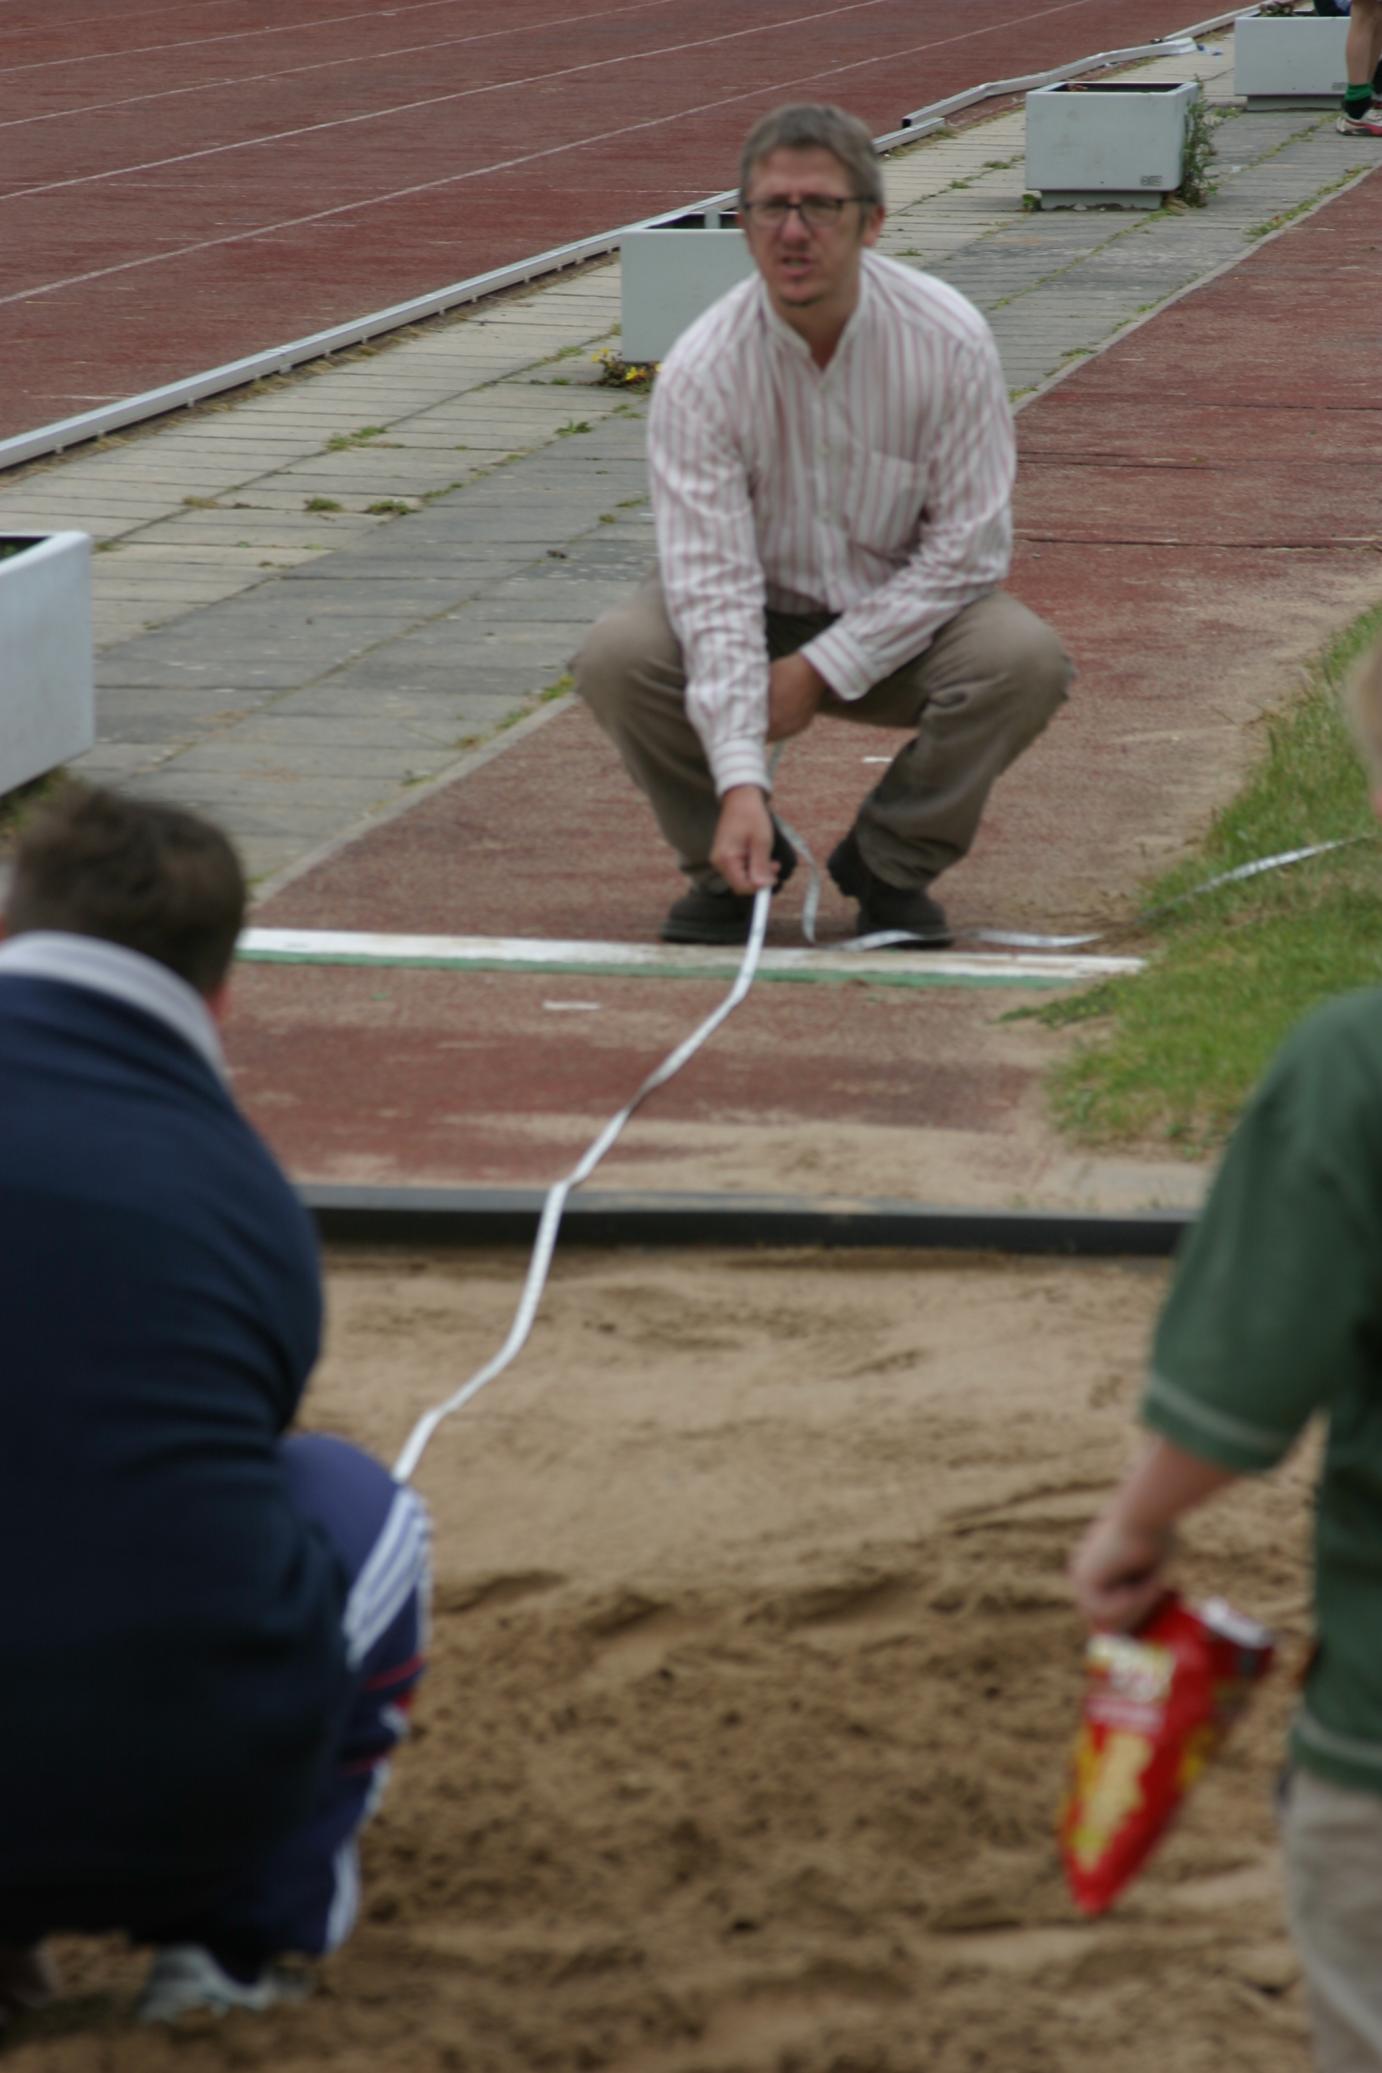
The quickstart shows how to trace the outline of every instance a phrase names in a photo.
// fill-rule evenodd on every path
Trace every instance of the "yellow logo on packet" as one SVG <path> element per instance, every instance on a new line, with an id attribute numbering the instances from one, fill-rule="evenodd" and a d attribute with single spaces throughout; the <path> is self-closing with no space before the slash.
<path id="1" fill-rule="evenodd" d="M 1079 1813 L 1066 1841 L 1074 1861 L 1086 1870 L 1094 1866 L 1127 1817 L 1143 1805 L 1141 1781 L 1154 1746 L 1148 1737 L 1124 1730 L 1109 1730 L 1100 1742 L 1087 1726 L 1079 1736 L 1075 1756 L 1076 1778 L 1073 1797 Z"/>

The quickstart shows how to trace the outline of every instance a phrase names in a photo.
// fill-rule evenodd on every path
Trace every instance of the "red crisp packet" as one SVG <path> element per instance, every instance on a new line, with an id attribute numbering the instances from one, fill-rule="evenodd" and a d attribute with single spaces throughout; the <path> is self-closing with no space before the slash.
<path id="1" fill-rule="evenodd" d="M 1245 1705 L 1250 1688 L 1268 1670 L 1275 1650 L 1271 1633 L 1216 1598 L 1193 1608 L 1170 1593 L 1135 1636 L 1101 1633 L 1091 1636 L 1086 1653 L 1088 1679 L 1060 1833 L 1067 1878 L 1076 1904 L 1090 1916 L 1106 1910 L 1150 1854 Z"/>

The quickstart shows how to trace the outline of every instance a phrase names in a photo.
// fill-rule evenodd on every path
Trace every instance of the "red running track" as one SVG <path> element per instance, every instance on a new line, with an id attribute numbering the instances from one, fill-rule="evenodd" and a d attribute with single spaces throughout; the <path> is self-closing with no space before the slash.
<path id="1" fill-rule="evenodd" d="M 883 134 L 914 108 L 980 83 L 1171 32 L 1195 18 L 1197 0 L 386 0 L 0 0 L 0 437 L 73 415 L 732 185 L 740 137 L 757 114 L 786 99 L 837 99 Z"/>

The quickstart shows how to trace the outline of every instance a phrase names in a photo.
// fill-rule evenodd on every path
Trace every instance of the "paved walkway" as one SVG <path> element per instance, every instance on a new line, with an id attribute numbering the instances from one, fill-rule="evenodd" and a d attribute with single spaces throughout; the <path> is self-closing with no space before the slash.
<path id="1" fill-rule="evenodd" d="M 617 343 L 620 274 L 611 264 L 249 395 L 26 471 L 0 486 L 0 527 L 13 531 L 75 527 L 94 535 L 100 744 L 80 767 L 213 812 L 232 830 L 261 884 L 450 771 L 557 686 L 578 635 L 643 569 L 652 544 L 642 461 L 643 400 L 599 385 L 594 352 Z M 891 208 L 882 248 L 947 277 L 989 313 L 1018 406 L 1165 301 L 1251 250 L 1267 225 L 1309 205 L 1371 160 L 1314 114 L 1231 112 L 1231 38 L 1193 57 L 1158 61 L 1146 77 L 1197 77 L 1228 118 L 1219 129 L 1218 191 L 1209 209 L 1181 213 L 1023 212 L 1023 115 L 1017 110 L 895 156 L 887 168 Z"/>

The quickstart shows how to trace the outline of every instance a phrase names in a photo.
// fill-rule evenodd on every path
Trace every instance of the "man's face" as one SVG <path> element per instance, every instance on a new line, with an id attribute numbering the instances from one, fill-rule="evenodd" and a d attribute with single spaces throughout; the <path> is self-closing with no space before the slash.
<path id="1" fill-rule="evenodd" d="M 856 301 L 862 247 L 875 245 L 883 222 L 883 208 L 853 201 L 850 175 L 829 150 L 815 149 L 779 149 L 755 164 L 748 183 L 744 221 L 747 240 L 776 311 L 787 320 L 826 304 L 847 313 Z M 753 204 L 814 202 L 846 204 L 823 221 L 814 224 L 795 208 L 776 221 Z"/>

